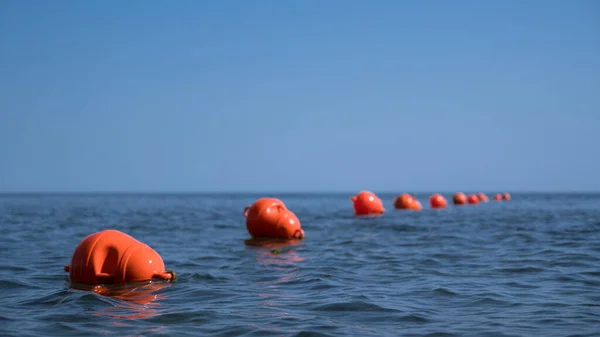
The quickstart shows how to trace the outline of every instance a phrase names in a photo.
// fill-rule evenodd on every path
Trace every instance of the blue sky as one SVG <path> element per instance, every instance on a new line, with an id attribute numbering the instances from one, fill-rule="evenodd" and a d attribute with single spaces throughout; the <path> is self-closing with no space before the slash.
<path id="1" fill-rule="evenodd" d="M 432 1 L 260 1 L 57 1 L 0 1 L 0 191 L 352 191 L 366 189 L 377 191 L 557 191 L 600 190 L 600 3 L 592 0 L 566 1 Z"/>

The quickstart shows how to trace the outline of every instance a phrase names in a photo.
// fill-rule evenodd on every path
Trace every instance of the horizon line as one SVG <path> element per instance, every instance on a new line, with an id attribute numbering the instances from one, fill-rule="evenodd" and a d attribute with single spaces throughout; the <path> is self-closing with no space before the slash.
<path id="1" fill-rule="evenodd" d="M 353 190 L 354 191 L 344 190 L 271 190 L 273 191 L 263 190 L 247 191 L 241 190 L 237 191 L 233 190 L 214 191 L 208 190 L 145 190 L 78 190 L 36 190 L 8 190 L 6 191 L 0 190 L 0 195 L 172 195 L 177 194 L 186 195 L 216 195 L 220 194 L 224 195 L 239 194 L 247 195 L 253 194 L 343 194 L 354 195 L 361 191 L 369 189 Z M 571 193 L 578 194 L 593 194 L 600 193 L 600 190 L 497 190 L 493 191 L 487 190 L 471 190 L 467 189 L 461 190 L 446 191 L 440 190 L 412 190 L 408 189 L 402 190 L 381 190 L 371 189 L 370 192 L 385 194 L 400 194 L 404 193 L 421 194 L 432 194 L 436 193 L 445 194 L 452 194 L 460 192 L 467 193 L 484 193 L 488 194 L 501 193 L 505 192 L 519 194 L 567 194 Z"/>

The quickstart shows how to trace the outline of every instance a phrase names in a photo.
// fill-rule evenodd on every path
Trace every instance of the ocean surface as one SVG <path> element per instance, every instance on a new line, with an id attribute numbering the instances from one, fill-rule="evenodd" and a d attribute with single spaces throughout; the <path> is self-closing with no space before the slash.
<path id="1" fill-rule="evenodd" d="M 349 194 L 93 195 L 0 195 L 0 336 L 402 336 L 600 336 L 600 194 L 512 194 L 512 200 L 436 210 L 428 209 L 428 194 L 416 194 L 425 208 L 420 212 L 393 210 L 393 194 L 380 194 L 388 213 L 376 218 L 354 218 Z M 132 286 L 127 297 L 115 298 L 69 288 L 68 274 L 63 270 L 78 243 L 87 235 L 108 228 L 121 230 L 154 248 L 162 256 L 167 268 L 178 272 L 177 281 Z M 287 244 L 250 245 L 242 210 L 261 196 L 279 197 L 300 219 L 307 238 Z"/>

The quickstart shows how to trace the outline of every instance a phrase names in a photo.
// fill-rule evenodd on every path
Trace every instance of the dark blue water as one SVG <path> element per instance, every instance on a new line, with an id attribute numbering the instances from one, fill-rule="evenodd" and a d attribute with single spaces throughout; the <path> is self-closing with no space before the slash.
<path id="1" fill-rule="evenodd" d="M 513 200 L 433 211 L 427 208 L 427 195 L 417 195 L 425 207 L 422 212 L 393 211 L 391 195 L 381 195 L 389 212 L 379 218 L 354 218 L 348 194 L 331 195 L 277 195 L 300 217 L 307 238 L 296 245 L 277 247 L 250 247 L 241 210 L 261 195 L 76 195 L 0 196 L 0 223 L 2 230 L 0 245 L 0 335 L 5 336 L 315 336 L 600 336 L 600 195 L 513 195 Z M 71 289 L 63 266 L 68 263 L 76 245 L 88 234 L 108 228 L 119 229 L 150 245 L 161 254 L 167 267 L 179 273 L 176 282 L 153 284 L 152 292 L 139 285 L 134 292 L 142 295 L 124 300 Z"/>

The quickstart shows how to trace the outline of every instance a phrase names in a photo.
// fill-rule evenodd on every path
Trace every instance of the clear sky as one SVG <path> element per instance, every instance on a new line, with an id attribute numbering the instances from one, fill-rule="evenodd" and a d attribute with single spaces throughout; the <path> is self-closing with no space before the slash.
<path id="1" fill-rule="evenodd" d="M 357 191 L 540 191 L 600 190 L 600 2 L 592 0 L 400 1 L 311 0 L 293 1 L 190 1 L 62 1 L 0 0 L 0 191 Z"/>

